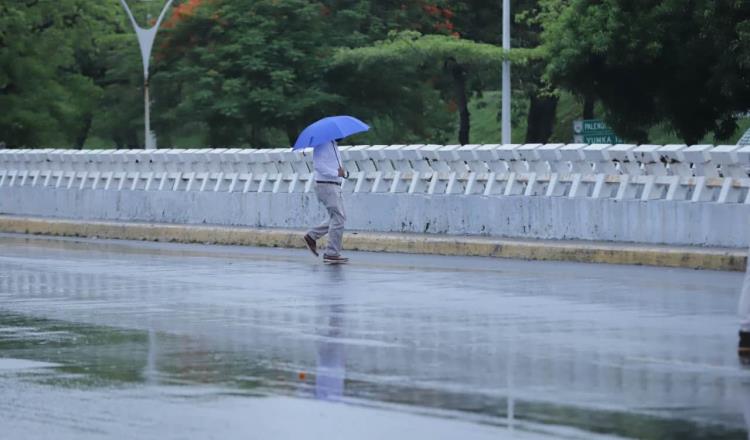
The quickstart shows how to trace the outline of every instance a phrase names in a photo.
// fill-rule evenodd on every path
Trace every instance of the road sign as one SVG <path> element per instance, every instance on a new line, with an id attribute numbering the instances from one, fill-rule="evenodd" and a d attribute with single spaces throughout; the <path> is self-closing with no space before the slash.
<path id="1" fill-rule="evenodd" d="M 605 122 L 599 119 L 590 119 L 588 120 L 575 120 L 573 123 L 574 141 L 575 143 L 598 144 L 614 144 L 623 143 L 624 141 L 620 138 L 607 126 Z"/>

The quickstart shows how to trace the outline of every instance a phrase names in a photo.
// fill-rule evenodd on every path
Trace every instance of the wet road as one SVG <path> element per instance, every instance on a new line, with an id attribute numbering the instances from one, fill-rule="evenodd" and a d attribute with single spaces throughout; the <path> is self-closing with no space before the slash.
<path id="1" fill-rule="evenodd" d="M 258 438 L 412 438 L 416 439 L 495 438 L 747 438 L 746 413 L 750 418 L 750 371 L 739 366 L 735 357 L 736 325 L 735 310 L 742 274 L 690 270 L 382 254 L 352 253 L 352 265 L 326 267 L 303 251 L 40 238 L 0 234 L 0 437 L 14 439 L 160 438 Z"/>

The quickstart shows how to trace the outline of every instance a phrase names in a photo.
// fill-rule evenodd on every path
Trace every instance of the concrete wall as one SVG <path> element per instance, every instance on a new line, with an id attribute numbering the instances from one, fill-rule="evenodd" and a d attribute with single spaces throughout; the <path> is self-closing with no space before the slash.
<path id="1" fill-rule="evenodd" d="M 750 205 L 669 201 L 651 201 L 550 197 L 354 193 L 346 195 L 347 229 L 381 232 L 404 232 L 485 235 L 521 238 L 574 239 L 680 245 L 750 247 Z M 211 224 L 262 227 L 303 228 L 322 220 L 324 216 L 313 193 L 263 193 L 176 191 L 122 191 L 21 186 L 0 188 L 0 214 L 35 216 L 93 220 L 119 220 L 187 224 Z"/>

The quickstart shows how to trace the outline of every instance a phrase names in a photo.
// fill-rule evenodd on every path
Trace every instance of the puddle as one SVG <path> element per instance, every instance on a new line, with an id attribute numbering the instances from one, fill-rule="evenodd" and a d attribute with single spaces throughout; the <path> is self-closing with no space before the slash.
<path id="1" fill-rule="evenodd" d="M 0 358 L 0 371 L 11 371 L 26 370 L 47 368 L 51 368 L 60 366 L 60 364 L 56 364 L 47 362 L 43 362 L 35 361 L 24 359 L 4 358 Z"/>

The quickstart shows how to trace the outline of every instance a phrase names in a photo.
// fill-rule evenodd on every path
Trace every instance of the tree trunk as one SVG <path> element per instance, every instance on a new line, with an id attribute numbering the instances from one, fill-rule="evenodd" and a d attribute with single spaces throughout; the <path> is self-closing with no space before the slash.
<path id="1" fill-rule="evenodd" d="M 121 135 L 115 133 L 112 137 L 112 141 L 114 142 L 116 151 L 117 150 L 119 150 L 123 148 L 124 140 L 123 140 Z"/>
<path id="2" fill-rule="evenodd" d="M 595 99 L 592 95 L 588 94 L 584 97 L 583 112 L 583 119 L 589 120 L 590 119 L 594 119 L 595 117 L 594 111 Z"/>
<path id="3" fill-rule="evenodd" d="M 294 125 L 290 123 L 285 125 L 285 131 L 287 136 L 289 140 L 289 146 L 293 146 L 299 134 L 299 129 Z"/>
<path id="4" fill-rule="evenodd" d="M 80 150 L 84 148 L 85 141 L 88 137 L 92 124 L 93 118 L 93 114 L 89 113 L 84 116 L 83 125 L 76 138 L 75 144 L 76 148 Z"/>
<path id="5" fill-rule="evenodd" d="M 527 119 L 526 143 L 547 143 L 552 134 L 554 128 L 558 98 L 555 96 L 538 96 L 534 94 L 530 98 L 530 107 Z"/>
<path id="6" fill-rule="evenodd" d="M 452 76 L 454 84 L 454 89 L 459 115 L 459 123 L 458 142 L 462 145 L 470 143 L 470 114 L 468 108 L 468 102 L 466 90 L 466 69 L 453 58 L 449 58 L 444 62 L 444 67 L 449 70 Z"/>
<path id="7" fill-rule="evenodd" d="M 251 144 L 252 148 L 262 148 L 264 143 L 262 136 L 261 130 L 259 125 L 253 124 L 250 129 L 251 137 Z"/>
<path id="8" fill-rule="evenodd" d="M 209 148 L 217 148 L 223 144 L 223 138 L 224 136 L 222 132 L 222 121 L 217 117 L 211 117 L 207 120 L 208 128 L 208 140 L 207 138 Z"/>

